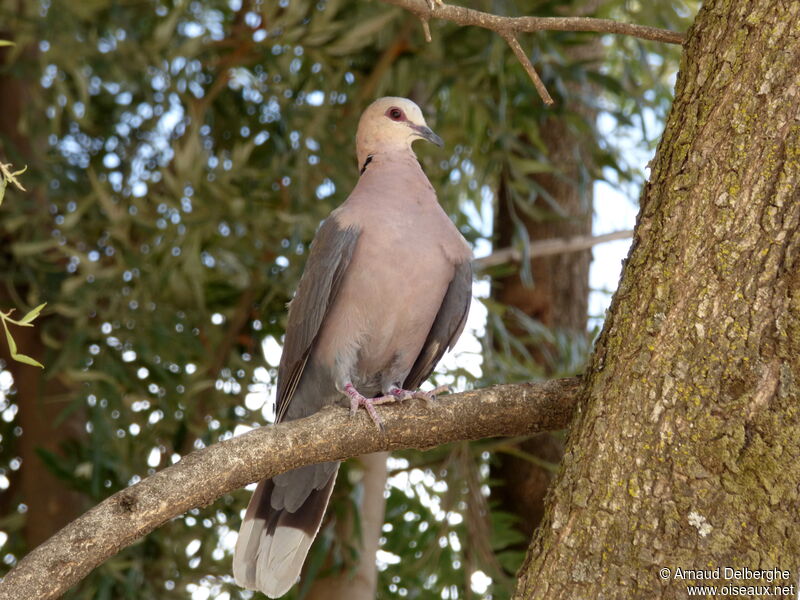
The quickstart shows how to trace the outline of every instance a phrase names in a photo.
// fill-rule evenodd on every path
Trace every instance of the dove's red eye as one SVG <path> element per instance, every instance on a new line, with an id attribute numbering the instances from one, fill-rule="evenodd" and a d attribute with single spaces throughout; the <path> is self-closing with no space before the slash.
<path id="1" fill-rule="evenodd" d="M 401 121 L 404 117 L 403 112 L 400 108 L 392 107 L 387 111 L 387 115 L 394 121 Z"/>

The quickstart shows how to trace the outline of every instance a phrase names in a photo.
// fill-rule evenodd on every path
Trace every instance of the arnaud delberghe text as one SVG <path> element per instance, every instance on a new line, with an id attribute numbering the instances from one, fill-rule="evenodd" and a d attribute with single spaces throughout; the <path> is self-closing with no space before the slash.
<path id="1" fill-rule="evenodd" d="M 790 571 L 776 568 L 770 569 L 753 569 L 745 568 L 718 567 L 711 569 L 685 569 L 677 566 L 671 578 L 685 580 L 740 580 L 773 582 L 774 581 L 788 580 L 791 576 Z"/>

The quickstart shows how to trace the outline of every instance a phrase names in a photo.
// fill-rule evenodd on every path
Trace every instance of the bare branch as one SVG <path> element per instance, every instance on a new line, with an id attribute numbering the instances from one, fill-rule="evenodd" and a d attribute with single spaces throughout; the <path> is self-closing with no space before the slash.
<path id="1" fill-rule="evenodd" d="M 426 0 L 382 0 L 386 3 L 401 7 L 413 13 L 419 17 L 443 19 L 462 26 L 477 26 L 491 30 L 499 34 L 544 31 L 565 31 L 607 33 L 620 34 L 647 40 L 675 44 L 682 44 L 685 37 L 682 33 L 651 27 L 621 22 L 613 20 L 588 17 L 511 17 L 499 16 L 464 7 L 433 2 L 431 7 Z"/>
<path id="2" fill-rule="evenodd" d="M 431 42 L 428 22 L 430 18 L 437 18 L 449 21 L 461 26 L 478 26 L 493 31 L 505 39 L 528 74 L 542 99 L 548 105 L 552 105 L 553 101 L 529 59 L 517 40 L 516 35 L 523 32 L 554 31 L 592 32 L 622 34 L 642 39 L 675 44 L 683 44 L 684 34 L 652 27 L 626 23 L 613 20 L 588 17 L 567 16 L 561 17 L 512 17 L 500 16 L 460 6 L 446 4 L 439 0 L 382 0 L 388 4 L 398 6 L 416 15 L 422 21 L 426 41 Z"/>
<path id="3" fill-rule="evenodd" d="M 566 427 L 574 413 L 582 383 L 578 377 L 537 383 L 505 385 L 442 397 L 429 405 L 412 401 L 380 409 L 387 430 L 379 432 L 363 412 L 352 420 L 344 408 L 328 409 L 302 420 L 261 428 L 190 454 L 177 463 L 110 497 L 68 525 L 25 557 L 0 583 L 0 600 L 27 598 L 45 600 L 58 597 L 105 560 L 169 520 L 192 508 L 209 505 L 222 495 L 250 483 L 304 465 L 346 458 L 379 451 L 434 447 L 448 442 L 498 436 L 516 436 Z"/>
<path id="4" fill-rule="evenodd" d="M 506 32 L 501 34 L 505 39 L 519 61 L 529 76 L 544 103 L 548 105 L 553 105 L 554 101 L 547 90 L 545 86 L 528 57 L 513 34 Z"/>
<path id="5" fill-rule="evenodd" d="M 529 244 L 529 251 L 531 256 L 538 257 L 585 250 L 599 244 L 611 241 L 630 238 L 633 234 L 633 230 L 620 230 L 596 236 L 579 236 L 563 238 L 555 238 L 536 241 Z M 522 253 L 514 247 L 500 249 L 485 257 L 473 260 L 473 267 L 476 271 L 480 271 L 507 263 L 519 263 L 522 259 Z"/>
<path id="6" fill-rule="evenodd" d="M 421 22 L 425 39 L 427 43 L 432 42 L 432 38 L 428 19 L 421 19 Z"/>

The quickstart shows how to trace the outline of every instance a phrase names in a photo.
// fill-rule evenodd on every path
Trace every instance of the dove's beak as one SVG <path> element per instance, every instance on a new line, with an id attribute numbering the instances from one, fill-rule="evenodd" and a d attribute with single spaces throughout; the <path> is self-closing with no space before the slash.
<path id="1" fill-rule="evenodd" d="M 428 141 L 440 147 L 442 147 L 444 144 L 443 140 L 428 127 L 419 125 L 411 124 L 410 126 L 416 133 L 419 137 Z"/>

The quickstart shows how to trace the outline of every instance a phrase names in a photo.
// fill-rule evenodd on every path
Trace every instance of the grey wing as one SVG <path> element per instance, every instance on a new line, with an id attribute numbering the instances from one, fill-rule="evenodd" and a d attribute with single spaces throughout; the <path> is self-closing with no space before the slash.
<path id="1" fill-rule="evenodd" d="M 472 280 L 472 270 L 470 261 L 466 261 L 457 265 L 454 276 L 449 285 L 443 301 L 421 351 L 405 380 L 403 387 L 410 390 L 415 390 L 427 379 L 445 352 L 454 346 L 464 327 L 467 317 L 471 300 Z"/>
<path id="2" fill-rule="evenodd" d="M 340 227 L 334 212 L 320 227 L 311 246 L 310 253 L 296 293 L 290 304 L 286 334 L 278 374 L 276 409 L 276 423 L 282 420 L 293 397 L 314 343 L 326 314 L 337 295 L 342 280 L 352 257 L 360 231 L 355 227 Z"/>

